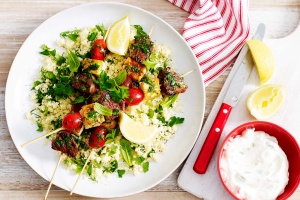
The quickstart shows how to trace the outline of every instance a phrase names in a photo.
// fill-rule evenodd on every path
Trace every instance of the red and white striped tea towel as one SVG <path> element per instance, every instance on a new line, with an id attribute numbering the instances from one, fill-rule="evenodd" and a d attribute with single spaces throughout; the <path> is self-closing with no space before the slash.
<path id="1" fill-rule="evenodd" d="M 182 35 L 191 47 L 197 58 L 203 75 L 204 83 L 206 86 L 218 77 L 226 68 L 230 66 L 249 35 L 250 29 L 250 25 L 248 17 L 248 0 L 167 0 L 192 14 L 186 19 Z"/>

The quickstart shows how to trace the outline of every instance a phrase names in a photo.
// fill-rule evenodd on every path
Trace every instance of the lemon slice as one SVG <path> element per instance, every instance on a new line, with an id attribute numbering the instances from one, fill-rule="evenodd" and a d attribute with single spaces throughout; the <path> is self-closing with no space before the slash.
<path id="1" fill-rule="evenodd" d="M 157 132 L 157 128 L 154 126 L 146 126 L 139 122 L 135 121 L 128 116 L 128 115 L 123 112 L 121 112 L 120 117 L 120 123 L 119 121 L 120 130 L 123 136 L 128 140 L 134 143 L 141 144 L 149 142 L 155 135 Z"/>
<path id="2" fill-rule="evenodd" d="M 274 72 L 275 67 L 275 63 L 273 54 L 271 50 L 266 44 L 259 40 L 248 40 L 247 43 L 251 52 L 254 61 L 256 65 L 257 69 L 260 79 L 260 84 L 262 85 L 266 83 L 272 76 Z"/>
<path id="3" fill-rule="evenodd" d="M 248 98 L 247 101 L 247 106 L 252 116 L 259 120 L 264 120 L 269 118 L 275 114 L 279 110 L 283 103 L 285 98 L 285 89 L 282 85 L 272 84 L 267 84 L 263 86 L 262 86 L 254 91 Z"/>
<path id="4" fill-rule="evenodd" d="M 128 18 L 128 16 L 125 16 L 125 17 L 117 21 L 111 25 L 108 32 L 106 42 L 107 44 L 107 48 L 112 52 L 119 55 L 125 55 L 128 49 L 130 36 L 130 26 Z"/>

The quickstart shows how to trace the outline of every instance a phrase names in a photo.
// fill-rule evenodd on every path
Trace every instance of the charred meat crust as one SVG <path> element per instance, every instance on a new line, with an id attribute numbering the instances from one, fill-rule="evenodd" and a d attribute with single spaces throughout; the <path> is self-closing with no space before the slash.
<path id="1" fill-rule="evenodd" d="M 169 96 L 181 93 L 183 93 L 187 90 L 188 86 L 184 83 L 183 77 L 180 77 L 176 72 L 172 71 L 170 67 L 167 67 L 159 72 L 158 77 L 160 81 L 160 86 L 161 92 L 163 96 Z"/>
<path id="2" fill-rule="evenodd" d="M 113 113 L 118 113 L 119 113 L 120 107 L 120 105 L 116 102 L 112 100 L 109 94 L 109 91 L 103 90 L 105 91 L 102 91 L 98 100 L 98 102 L 104 106 L 105 106 L 113 111 Z M 116 119 L 118 116 L 118 114 L 117 115 L 109 116 L 105 116 L 105 120 L 111 121 L 112 120 Z"/>
<path id="3" fill-rule="evenodd" d="M 65 154 L 69 157 L 76 157 L 76 156 L 78 152 L 78 145 L 75 140 L 75 138 L 71 133 L 71 132 L 66 130 L 62 130 L 60 131 L 59 131 L 55 139 L 53 140 L 52 141 L 52 146 L 51 144 L 52 149 L 59 151 L 64 154 Z"/>
<path id="4" fill-rule="evenodd" d="M 135 37 L 134 41 L 131 44 L 129 48 L 129 56 L 138 62 L 142 63 L 144 61 L 150 56 L 153 50 L 153 43 L 148 35 L 142 35 L 138 37 Z"/>
<path id="5" fill-rule="evenodd" d="M 78 91 L 83 94 L 89 95 L 90 94 L 95 94 L 97 90 L 97 87 L 95 83 L 94 84 L 94 79 L 95 79 L 91 73 L 79 73 L 75 75 L 74 76 L 71 84 L 73 88 L 74 88 Z"/>

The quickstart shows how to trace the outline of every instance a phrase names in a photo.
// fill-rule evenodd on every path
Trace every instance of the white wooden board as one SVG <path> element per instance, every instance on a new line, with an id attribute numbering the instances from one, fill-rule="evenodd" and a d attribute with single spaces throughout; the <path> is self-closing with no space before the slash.
<path id="1" fill-rule="evenodd" d="M 219 142 L 206 173 L 201 176 L 193 171 L 193 166 L 219 108 L 227 90 L 230 81 L 236 69 L 233 68 L 226 81 L 210 113 L 197 141 L 180 174 L 178 180 L 178 185 L 183 189 L 199 197 L 210 200 L 222 199 L 223 200 L 232 199 L 223 187 L 219 179 L 217 169 L 217 155 L 222 141 L 229 132 L 239 125 L 246 122 L 255 120 L 255 118 L 251 116 L 246 106 L 246 102 L 247 98 L 252 91 L 259 87 L 259 79 L 256 69 L 254 68 L 243 91 L 242 95 L 237 106 L 233 108 L 230 115 Z M 300 24 L 297 29 L 290 35 L 284 38 L 278 39 L 265 39 L 264 41 L 271 49 L 275 58 L 276 67 L 275 72 L 272 78 L 268 83 L 281 84 L 285 86 L 286 90 L 286 99 L 284 104 L 276 115 L 267 120 L 281 126 L 290 132 L 295 138 L 299 145 L 300 141 L 300 120 L 299 122 L 300 114 Z"/>

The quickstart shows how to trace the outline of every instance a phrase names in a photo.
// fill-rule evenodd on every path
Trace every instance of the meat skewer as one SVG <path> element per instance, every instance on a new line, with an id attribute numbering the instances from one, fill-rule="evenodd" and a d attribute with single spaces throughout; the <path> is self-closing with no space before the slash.
<path id="1" fill-rule="evenodd" d="M 60 156 L 56 166 L 49 184 L 47 191 L 45 195 L 44 200 L 46 200 L 50 190 L 52 183 L 58 167 L 61 161 L 63 154 L 67 155 L 69 157 L 76 157 L 76 156 L 78 152 L 78 145 L 75 140 L 75 138 L 71 132 L 66 130 L 63 130 L 59 131 L 55 139 L 52 140 L 52 144 L 51 145 L 52 149 L 62 152 L 60 154 Z"/>
<path id="2" fill-rule="evenodd" d="M 21 147 L 24 147 L 30 144 L 34 143 L 34 142 L 46 137 L 63 130 L 67 130 L 71 131 L 75 134 L 79 136 L 82 131 L 82 121 L 81 117 L 79 113 L 68 113 L 64 118 L 62 122 L 62 127 L 59 128 L 51 132 L 45 134 L 39 137 L 32 140 L 21 145 Z"/>
<path id="3" fill-rule="evenodd" d="M 170 67 L 166 67 L 166 68 L 160 71 L 158 75 L 159 81 L 160 79 L 160 84 L 161 92 L 164 97 L 166 96 L 170 96 L 176 94 L 183 93 L 187 90 L 188 86 L 184 83 L 183 78 L 184 77 L 178 76 L 180 75 L 173 71 L 172 71 Z"/>

